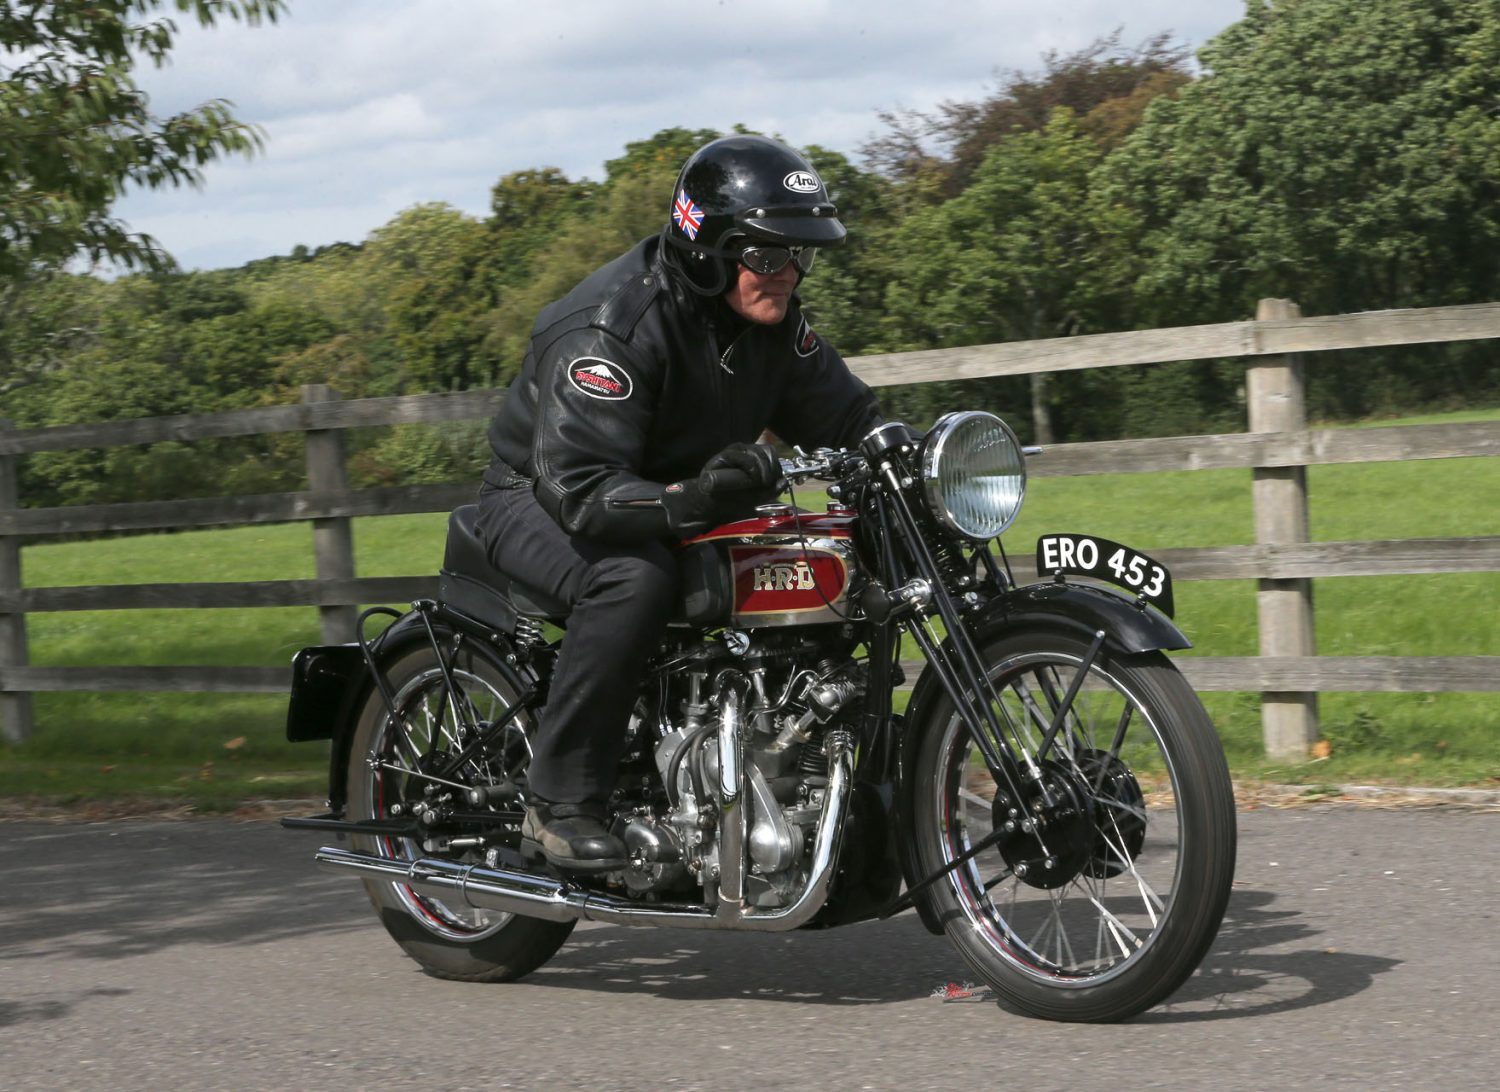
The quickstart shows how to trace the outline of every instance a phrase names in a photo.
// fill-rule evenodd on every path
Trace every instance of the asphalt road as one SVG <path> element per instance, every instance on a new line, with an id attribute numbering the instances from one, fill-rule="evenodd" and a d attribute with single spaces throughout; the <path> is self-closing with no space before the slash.
<path id="1" fill-rule="evenodd" d="M 1124 1026 L 1053 1025 L 1008 1013 L 984 996 L 944 1001 L 933 992 L 970 978 L 945 939 L 928 935 L 914 917 L 817 933 L 753 936 L 583 925 L 554 960 L 523 983 L 459 985 L 425 977 L 384 934 L 356 882 L 315 872 L 309 857 L 319 838 L 271 824 L 200 820 L 97 823 L 0 822 L 0 1089 L 715 1089 L 1113 1089 L 1491 1088 L 1500 1065 L 1500 931 L 1497 927 L 1500 814 L 1322 807 L 1242 812 L 1237 882 L 1223 930 L 1204 966 L 1169 1003 Z"/>

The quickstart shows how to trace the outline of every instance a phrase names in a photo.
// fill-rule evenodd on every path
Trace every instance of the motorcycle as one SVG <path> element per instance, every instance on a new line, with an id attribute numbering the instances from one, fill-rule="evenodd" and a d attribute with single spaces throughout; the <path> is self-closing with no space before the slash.
<path id="1" fill-rule="evenodd" d="M 521 842 L 531 736 L 545 705 L 565 611 L 492 569 L 474 532 L 472 505 L 452 513 L 436 599 L 364 611 L 355 643 L 305 648 L 295 657 L 288 738 L 331 741 L 329 813 L 284 823 L 338 833 L 345 844 L 318 850 L 319 867 L 361 878 L 378 916 L 397 943 L 433 976 L 499 982 L 523 977 L 553 956 L 578 922 L 771 932 L 883 919 L 913 907 L 931 933 L 947 936 L 976 975 L 1015 1011 L 1060 1021 L 1122 1021 L 1163 1001 L 1194 971 L 1214 939 L 1230 893 L 1237 836 L 1225 757 L 1208 715 L 1163 651 L 1190 646 L 1172 620 L 1171 574 L 1147 555 L 1094 535 L 1047 534 L 1037 542 L 1038 583 L 1018 584 L 999 540 L 1025 498 L 1027 455 L 1006 423 L 986 412 L 954 412 L 921 436 L 899 422 L 880 425 L 854 449 L 801 452 L 782 462 L 786 488 L 826 482 L 826 512 L 779 503 L 680 544 L 681 604 L 641 683 L 609 813 L 629 857 L 621 871 L 586 877 L 556 871 Z M 901 709 L 904 641 L 926 661 Z M 372 640 L 363 631 L 379 615 L 394 619 Z"/>

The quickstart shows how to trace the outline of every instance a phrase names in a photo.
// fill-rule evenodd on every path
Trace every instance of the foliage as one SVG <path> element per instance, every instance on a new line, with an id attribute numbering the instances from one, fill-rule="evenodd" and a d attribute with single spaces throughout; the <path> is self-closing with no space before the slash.
<path id="1" fill-rule="evenodd" d="M 1291 3 L 1251 4 L 1248 17 L 1220 34 L 1200 55 L 1211 72 L 1174 97 L 1157 100 L 1107 170 L 1112 197 L 1138 215 L 1132 249 L 1142 257 L 1136 281 L 1144 318 L 1157 323 L 1243 318 L 1263 296 L 1292 297 L 1312 314 L 1492 299 L 1500 288 L 1500 178 L 1494 154 L 1500 138 L 1500 9 L 1494 0 L 1297 0 Z"/>
<path id="2" fill-rule="evenodd" d="M 1038 70 L 1005 74 L 992 91 L 924 113 L 891 113 L 860 164 L 834 148 L 807 148 L 851 231 L 845 246 L 826 252 L 798 290 L 816 327 L 848 356 L 1250 317 L 1260 296 L 1294 297 L 1308 314 L 1497 298 L 1500 270 L 1500 0 L 1285 0 L 1258 4 L 1202 51 L 1203 75 L 1190 74 L 1184 52 L 1163 34 L 1128 49 L 1114 33 L 1071 55 L 1046 54 Z M 408 207 L 363 240 L 257 259 L 238 269 L 189 274 L 150 270 L 109 281 L 69 274 L 0 283 L 0 389 L 5 415 L 26 426 L 298 402 L 303 384 L 329 384 L 347 398 L 507 385 L 519 369 L 536 314 L 603 262 L 660 229 L 679 164 L 716 131 L 671 127 L 626 145 L 596 181 L 543 165 L 497 178 L 480 218 L 436 202 Z M 921 424 L 960 405 L 995 408 L 1040 442 L 1234 430 L 1243 426 L 1242 364 L 1201 362 L 882 389 L 886 413 Z M 28 504 L 298 487 L 302 463 L 296 437 L 124 450 L 41 454 L 23 463 Z M 1309 376 L 1309 408 L 1329 418 L 1500 400 L 1500 367 L 1493 344 L 1472 343 L 1322 357 Z M 414 483 L 472 476 L 485 451 L 479 435 L 443 427 L 351 434 L 351 465 L 360 483 Z M 201 17 L 274 17 L 280 3 L 173 3 Z M 101 5 L 143 34 L 158 0 Z M 9 29 L 33 9 L 0 2 Z M 19 123 L 0 118 L 0 140 Z M 82 7 L 54 3 L 59 18 Z"/>
<path id="3" fill-rule="evenodd" d="M 133 234 L 109 212 L 128 186 L 159 188 L 198 183 L 203 166 L 227 154 L 248 154 L 260 146 L 260 132 L 234 118 L 229 103 L 218 99 L 166 119 L 155 115 L 132 74 L 140 60 L 161 67 L 169 58 L 178 29 L 173 19 L 153 17 L 163 0 L 0 0 L 0 330 L 0 396 L 61 367 L 60 353 L 73 345 L 80 326 L 52 316 L 27 286 L 53 278 L 72 258 L 109 259 L 126 267 L 169 268 L 171 260 L 148 235 Z M 173 6 L 207 27 L 224 18 L 255 23 L 278 18 L 284 0 L 172 0 Z"/>
<path id="4" fill-rule="evenodd" d="M 257 132 L 234 119 L 226 102 L 218 99 L 171 118 L 155 117 L 131 74 L 140 58 L 160 67 L 168 61 L 178 28 L 170 18 L 152 18 L 162 0 L 53 0 L 47 3 L 0 0 L 0 191 L 0 282 L 11 281 L 38 268 L 55 268 L 81 252 L 94 260 L 109 258 L 127 265 L 162 266 L 166 258 L 148 237 L 132 234 L 108 212 L 128 184 L 156 188 L 198 182 L 202 166 L 225 154 L 250 152 L 260 143 Z M 207 26 L 224 17 L 256 23 L 279 16 L 283 0 L 173 0 L 173 6 Z"/>
<path id="5" fill-rule="evenodd" d="M 970 183 L 992 149 L 1014 133 L 1044 130 L 1058 109 L 1069 110 L 1078 120 L 1080 129 L 1105 148 L 1113 147 L 1134 127 L 1149 102 L 1188 83 L 1187 49 L 1172 42 L 1170 34 L 1155 34 L 1133 49 L 1122 47 L 1118 29 L 1073 53 L 1045 52 L 1040 73 L 1011 71 L 988 97 L 973 101 L 947 100 L 933 112 L 893 111 L 879 114 L 887 131 L 864 145 L 865 158 L 882 174 L 903 179 L 935 178 L 945 194 L 956 195 Z M 946 152 L 928 150 L 933 140 Z"/>

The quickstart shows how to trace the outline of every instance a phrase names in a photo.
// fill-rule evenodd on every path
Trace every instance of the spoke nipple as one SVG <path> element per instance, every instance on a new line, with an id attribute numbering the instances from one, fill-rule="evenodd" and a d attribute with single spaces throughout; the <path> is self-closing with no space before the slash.
<path id="1" fill-rule="evenodd" d="M 1044 867 L 1048 870 L 1056 869 L 1057 863 L 1056 859 L 1050 857 L 1044 860 Z"/>

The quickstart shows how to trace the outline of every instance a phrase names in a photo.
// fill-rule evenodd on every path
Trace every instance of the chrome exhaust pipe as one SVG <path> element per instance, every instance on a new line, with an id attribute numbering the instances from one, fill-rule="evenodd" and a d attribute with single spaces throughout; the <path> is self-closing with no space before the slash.
<path id="1" fill-rule="evenodd" d="M 744 795 L 745 779 L 741 769 L 742 754 L 741 709 L 751 687 L 750 679 L 740 671 L 727 670 L 719 673 L 720 685 L 717 706 L 721 720 L 717 732 L 719 781 L 715 794 L 720 813 L 718 855 L 719 871 L 718 898 L 720 910 L 728 917 L 737 916 L 744 903 L 746 849 L 748 820 Z"/>
<path id="2" fill-rule="evenodd" d="M 853 740 L 847 733 L 833 732 L 828 735 L 829 780 L 823 813 L 816 830 L 809 878 L 801 896 L 787 907 L 765 912 L 721 902 L 716 908 L 697 904 L 648 904 L 574 888 L 552 877 L 428 858 L 407 862 L 325 846 L 316 852 L 315 861 L 324 870 L 409 886 L 417 893 L 469 906 L 555 921 L 586 920 L 616 924 L 747 931 L 787 931 L 804 925 L 820 910 L 828 897 L 851 789 L 853 773 Z"/>

